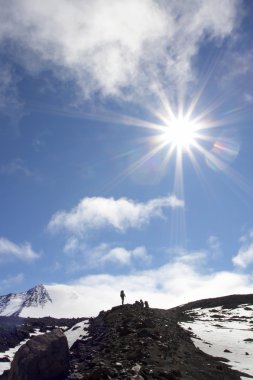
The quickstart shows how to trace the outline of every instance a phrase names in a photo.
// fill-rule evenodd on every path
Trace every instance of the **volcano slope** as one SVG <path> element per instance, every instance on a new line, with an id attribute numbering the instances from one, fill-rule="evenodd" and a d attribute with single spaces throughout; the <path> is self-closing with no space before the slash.
<path id="1" fill-rule="evenodd" d="M 67 380 L 81 379 L 85 380 L 120 379 L 141 379 L 198 380 L 235 380 L 247 375 L 231 369 L 217 358 L 210 356 L 194 346 L 191 339 L 191 332 L 184 329 L 177 323 L 186 319 L 185 311 L 179 307 L 170 310 L 156 309 L 143 309 L 137 305 L 125 305 L 112 308 L 106 312 L 102 311 L 96 318 L 90 320 L 89 335 L 75 342 L 71 349 L 71 369 Z"/>

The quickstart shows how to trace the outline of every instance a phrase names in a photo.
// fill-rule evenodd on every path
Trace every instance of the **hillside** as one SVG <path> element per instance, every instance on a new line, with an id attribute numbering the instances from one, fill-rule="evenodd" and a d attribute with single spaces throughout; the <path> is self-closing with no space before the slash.
<path id="1" fill-rule="evenodd" d="M 71 373 L 67 380 L 82 379 L 108 379 L 112 378 L 119 379 L 166 379 L 175 380 L 179 379 L 196 380 L 212 379 L 217 380 L 221 379 L 228 380 L 240 379 L 243 374 L 238 371 L 233 371 L 219 358 L 215 358 L 204 353 L 195 347 L 191 339 L 191 332 L 184 329 L 178 325 L 181 320 L 185 320 L 186 316 L 179 308 L 169 310 L 155 309 L 146 310 L 134 305 L 118 306 L 109 311 L 100 313 L 98 317 L 90 321 L 89 336 L 76 341 L 71 350 Z"/>

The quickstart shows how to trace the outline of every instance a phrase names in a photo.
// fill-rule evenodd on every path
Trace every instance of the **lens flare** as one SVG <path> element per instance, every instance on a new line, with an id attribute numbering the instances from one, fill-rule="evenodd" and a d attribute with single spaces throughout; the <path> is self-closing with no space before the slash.
<path id="1" fill-rule="evenodd" d="M 224 171 L 234 162 L 238 155 L 240 150 L 240 145 L 237 137 L 231 133 L 226 132 L 219 136 L 214 142 L 212 148 L 210 152 L 211 154 L 206 157 L 206 162 L 208 166 L 212 169 L 216 171 Z"/>

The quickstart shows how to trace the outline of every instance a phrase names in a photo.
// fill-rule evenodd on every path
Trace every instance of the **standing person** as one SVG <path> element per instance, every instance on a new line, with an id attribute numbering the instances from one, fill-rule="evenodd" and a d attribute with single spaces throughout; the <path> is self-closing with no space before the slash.
<path id="1" fill-rule="evenodd" d="M 124 299 L 126 296 L 123 289 L 122 291 L 121 289 L 120 295 L 122 302 L 122 306 L 124 303 Z"/>

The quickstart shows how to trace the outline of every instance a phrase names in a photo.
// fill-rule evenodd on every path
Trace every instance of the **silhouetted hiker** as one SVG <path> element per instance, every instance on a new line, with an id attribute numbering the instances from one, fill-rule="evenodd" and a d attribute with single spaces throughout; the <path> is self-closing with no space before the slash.
<path id="1" fill-rule="evenodd" d="M 149 307 L 148 301 L 146 301 L 144 302 L 144 306 L 147 310 Z"/>
<path id="2" fill-rule="evenodd" d="M 144 303 L 142 299 L 140 299 L 140 302 L 141 308 L 144 308 Z"/>
<path id="3" fill-rule="evenodd" d="M 124 303 L 124 299 L 126 296 L 123 289 L 122 291 L 121 289 L 120 295 L 122 302 L 122 306 Z"/>

